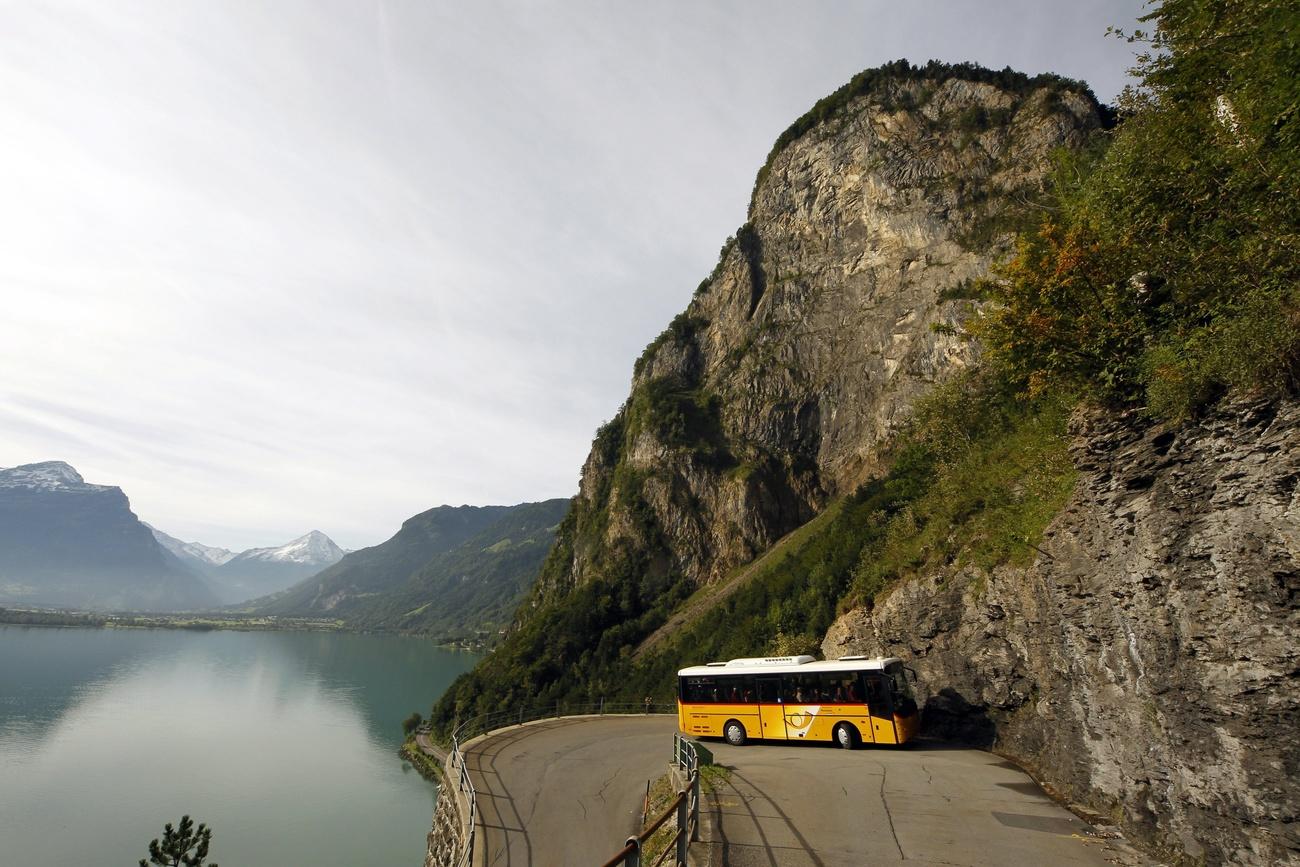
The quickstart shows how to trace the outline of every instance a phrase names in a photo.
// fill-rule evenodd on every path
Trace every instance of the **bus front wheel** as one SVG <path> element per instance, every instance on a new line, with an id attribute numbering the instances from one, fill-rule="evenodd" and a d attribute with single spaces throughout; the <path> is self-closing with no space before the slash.
<path id="1" fill-rule="evenodd" d="M 734 746 L 741 746 L 745 744 L 747 739 L 747 735 L 743 725 L 735 720 L 729 720 L 724 726 L 723 732 L 725 740 L 730 744 Z"/>
<path id="2" fill-rule="evenodd" d="M 856 727 L 846 723 L 841 723 L 836 728 L 834 733 L 836 742 L 841 748 L 849 750 L 856 749 L 860 744 L 860 737 Z"/>

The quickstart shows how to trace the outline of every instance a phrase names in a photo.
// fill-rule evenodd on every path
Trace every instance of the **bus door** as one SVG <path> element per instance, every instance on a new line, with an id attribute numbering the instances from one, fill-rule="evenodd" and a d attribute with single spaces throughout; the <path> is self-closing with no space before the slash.
<path id="1" fill-rule="evenodd" d="M 871 736 L 875 743 L 894 744 L 899 743 L 895 726 L 893 705 L 890 694 L 889 682 L 884 676 L 873 673 L 864 673 L 863 680 L 871 727 Z"/>
<path id="2" fill-rule="evenodd" d="M 761 729 L 757 736 L 767 739 L 786 739 L 786 732 L 781 690 L 781 679 L 779 675 L 761 675 L 757 677 L 760 724 Z"/>

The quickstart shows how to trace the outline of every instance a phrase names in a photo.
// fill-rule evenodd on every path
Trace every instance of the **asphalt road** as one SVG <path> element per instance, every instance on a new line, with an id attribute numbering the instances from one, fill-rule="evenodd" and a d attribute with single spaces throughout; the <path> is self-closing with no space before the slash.
<path id="1" fill-rule="evenodd" d="M 702 834 L 719 843 L 724 863 L 736 867 L 791 865 L 1006 865 L 1097 865 L 1131 862 L 1132 856 L 1093 834 L 1089 826 L 1053 802 L 1021 770 L 989 753 L 922 743 L 900 749 L 866 748 L 851 753 L 818 744 L 752 744 L 739 748 L 708 741 L 717 763 L 729 769 Z M 647 781 L 667 772 L 676 718 L 639 716 L 554 720 L 514 728 L 467 745 L 464 753 L 477 790 L 480 815 L 476 865 L 600 865 L 636 831 Z"/>
<path id="2" fill-rule="evenodd" d="M 850 753 L 822 744 L 754 744 L 739 748 L 708 742 L 717 763 L 732 769 L 716 798 L 716 836 L 722 841 L 724 863 L 736 867 L 799 865 L 858 867 L 865 865 L 1105 865 L 1125 860 L 1112 844 L 1093 835 L 1089 826 L 1056 804 L 1022 770 L 990 753 L 921 743 L 902 748 L 865 748 Z"/>
<path id="3" fill-rule="evenodd" d="M 638 831 L 647 782 L 666 774 L 672 758 L 672 736 L 676 729 L 676 716 L 613 716 L 594 718 L 572 718 L 525 724 L 465 745 L 463 753 L 477 793 L 479 823 L 474 864 L 495 867 L 560 867 L 602 864 Z"/>

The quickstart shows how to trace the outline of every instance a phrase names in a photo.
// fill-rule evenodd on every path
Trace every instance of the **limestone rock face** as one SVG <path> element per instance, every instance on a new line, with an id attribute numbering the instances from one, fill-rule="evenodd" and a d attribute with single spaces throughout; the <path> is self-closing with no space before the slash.
<path id="1" fill-rule="evenodd" d="M 1300 806 L 1300 642 L 1300 405 L 1237 400 L 1197 423 L 1175 428 L 1150 427 L 1134 416 L 1080 414 L 1073 420 L 1071 452 L 1081 475 L 1072 501 L 1051 525 L 1033 567 L 1003 570 L 984 580 L 921 578 L 899 585 L 871 611 L 855 610 L 838 619 L 822 645 L 828 658 L 856 653 L 900 655 L 918 670 L 927 728 L 981 741 L 1025 764 L 1068 797 L 1120 822 L 1131 834 L 1178 857 L 1213 863 L 1254 864 L 1300 863 L 1300 836 L 1295 823 Z"/>
<path id="2" fill-rule="evenodd" d="M 698 585 L 716 579 L 812 517 L 830 497 L 857 487 L 875 468 L 877 448 L 906 419 L 915 400 L 936 382 L 973 361 L 973 345 L 942 332 L 972 309 L 961 292 L 1008 249 L 1013 218 L 1043 183 L 1053 149 L 1078 145 L 1101 121 L 1091 96 L 1059 86 L 1007 88 L 957 77 L 896 81 L 855 99 L 775 154 L 756 189 L 748 222 L 724 248 L 716 273 L 703 283 L 688 308 L 638 362 L 628 403 L 597 441 L 586 463 L 573 524 L 561 534 L 565 561 L 544 571 L 539 599 L 580 583 L 612 557 L 628 557 L 649 580 L 673 575 Z"/>

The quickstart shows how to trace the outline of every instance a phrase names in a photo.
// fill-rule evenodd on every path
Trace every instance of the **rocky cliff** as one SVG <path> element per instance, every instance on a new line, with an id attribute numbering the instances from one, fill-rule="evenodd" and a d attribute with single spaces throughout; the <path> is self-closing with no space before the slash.
<path id="1" fill-rule="evenodd" d="M 57 460 L 0 470 L 0 604 L 121 610 L 172 611 L 215 606 L 216 600 L 200 579 L 157 543 L 149 529 L 132 512 L 127 497 L 119 487 L 86 483 L 72 466 Z"/>
<path id="2" fill-rule="evenodd" d="M 1119 821 L 1133 837 L 1158 845 L 1179 860 L 1261 865 L 1300 862 L 1296 777 L 1300 770 L 1300 498 L 1300 404 L 1236 400 L 1203 420 L 1182 426 L 1152 426 L 1137 414 L 1077 413 L 1071 424 L 1071 455 L 1080 475 L 1072 500 L 1049 528 L 1030 568 L 916 577 L 893 588 L 870 609 L 857 608 L 836 621 L 822 647 L 828 657 L 857 653 L 899 655 L 919 672 L 927 726 L 937 732 L 985 743 L 1031 768 L 1039 778 L 1077 802 Z"/>
<path id="3" fill-rule="evenodd" d="M 588 700 L 662 678 L 659 671 L 634 684 L 624 664 L 633 651 L 691 595 L 754 559 L 880 470 L 880 451 L 922 394 L 974 361 L 975 349 L 951 332 L 973 308 L 971 284 L 1009 250 L 1018 224 L 1044 192 L 1054 152 L 1082 145 L 1108 118 L 1084 85 L 1049 75 L 1034 77 L 962 64 L 914 67 L 902 61 L 858 75 L 783 132 L 757 177 L 747 222 L 723 246 L 718 263 L 684 310 L 635 362 L 629 398 L 597 435 L 582 471 L 581 486 L 530 595 L 516 615 L 512 634 L 496 653 L 450 691 L 434 715 L 440 721 L 521 701 Z"/>
<path id="4" fill-rule="evenodd" d="M 685 310 L 636 362 L 629 400 L 597 434 L 577 496 L 533 592 L 504 643 L 434 707 L 435 725 L 512 705 L 669 695 L 678 666 L 734 656 L 802 652 L 822 636 L 825 654 L 886 653 L 908 658 L 920 672 L 930 730 L 991 745 L 1028 766 L 1070 800 L 1119 821 L 1134 838 L 1190 862 L 1263 864 L 1295 859 L 1297 545 L 1300 408 L 1280 398 L 1228 401 L 1200 421 L 1159 428 L 1136 412 L 1074 411 L 1078 390 L 1025 391 L 980 364 L 976 346 L 952 336 L 973 316 L 993 317 L 970 289 L 1008 251 L 1023 218 L 1039 209 L 1053 152 L 1082 145 L 1107 119 L 1085 88 L 1069 82 L 975 68 L 899 65 L 863 73 L 784 132 L 758 177 L 749 215 Z M 1108 283 L 1143 294 L 1156 284 L 1124 272 Z M 1066 293 L 1042 304 L 1085 305 Z"/>
<path id="5" fill-rule="evenodd" d="M 714 274 L 701 284 L 691 304 L 637 361 L 630 399 L 600 434 L 585 465 L 573 520 L 562 539 L 563 560 L 551 563 L 542 578 L 543 591 L 562 592 L 595 574 L 631 567 L 649 581 L 707 583 L 766 549 L 774 540 L 810 519 L 832 496 L 852 489 L 876 468 L 877 448 L 895 431 L 920 393 L 973 359 L 973 346 L 946 333 L 969 308 L 967 287 L 1005 253 L 1016 221 L 1041 191 L 1053 151 L 1076 146 L 1103 123 L 1102 111 L 1085 87 L 1048 76 L 1034 78 L 967 67 L 912 68 L 903 63 L 865 73 L 818 105 L 784 134 L 758 177 L 748 221 L 724 247 Z"/>

